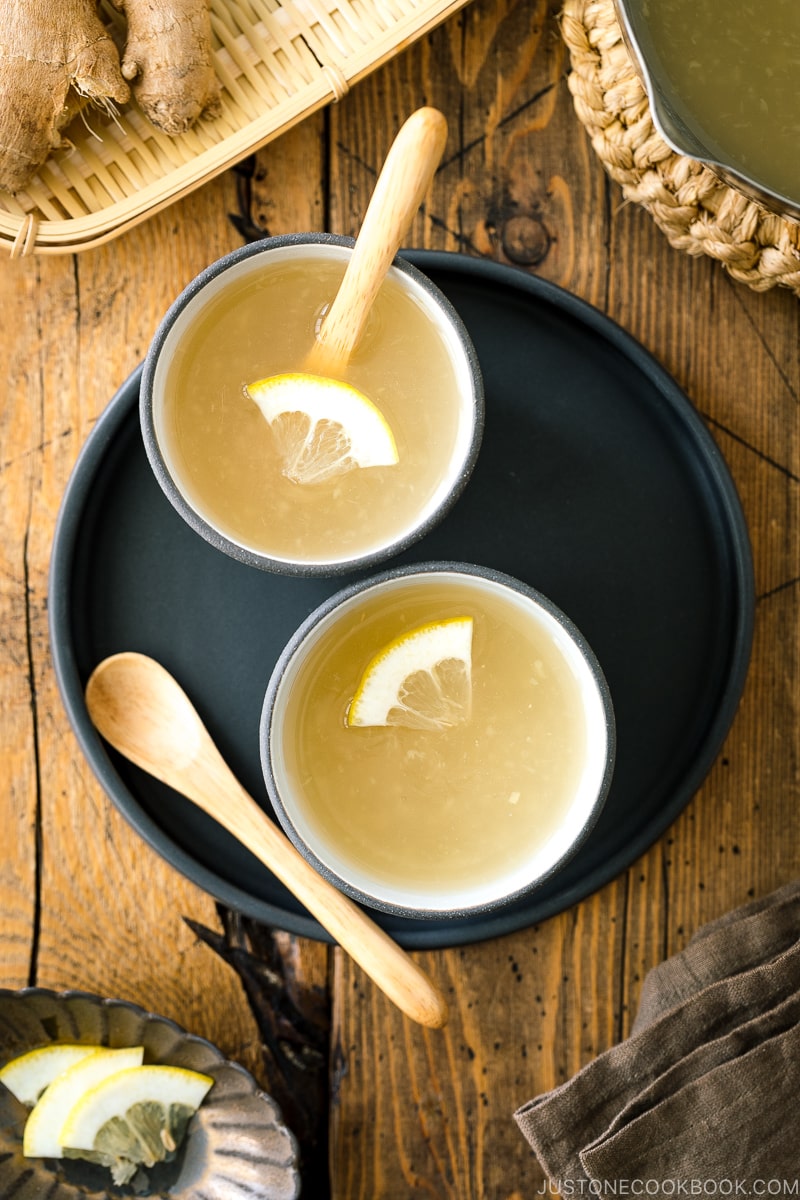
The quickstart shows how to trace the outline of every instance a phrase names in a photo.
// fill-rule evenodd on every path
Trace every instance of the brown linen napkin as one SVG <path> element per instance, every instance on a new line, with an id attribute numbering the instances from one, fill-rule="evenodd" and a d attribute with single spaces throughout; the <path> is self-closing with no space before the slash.
<path id="1" fill-rule="evenodd" d="M 556 1189 L 563 1194 L 722 1195 L 797 1194 L 800 1171 L 800 1122 L 796 1110 L 800 1061 L 800 881 L 700 929 L 684 951 L 651 971 L 644 982 L 641 1008 L 629 1039 L 603 1054 L 564 1085 L 522 1106 L 514 1116 Z"/>
<path id="2" fill-rule="evenodd" d="M 764 897 L 753 901 L 701 927 L 684 950 L 655 967 L 646 976 L 632 1033 L 636 1033 L 653 1020 L 713 982 L 752 968 L 790 948 L 800 936 L 800 881 L 795 881 Z"/>

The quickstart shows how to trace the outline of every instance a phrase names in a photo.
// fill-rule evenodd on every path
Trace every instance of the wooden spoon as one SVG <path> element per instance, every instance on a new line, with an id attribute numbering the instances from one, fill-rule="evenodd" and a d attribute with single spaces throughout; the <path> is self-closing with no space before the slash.
<path id="1" fill-rule="evenodd" d="M 447 136 L 447 123 L 443 114 L 432 107 L 421 107 L 404 122 L 391 146 L 373 193 L 343 279 L 332 305 L 325 317 L 306 363 L 306 369 L 311 373 L 336 376 L 343 370 L 361 335 L 368 315 L 382 282 L 428 189 L 443 152 Z"/>
<path id="2" fill-rule="evenodd" d="M 184 691 L 164 667 L 145 655 L 129 652 L 107 658 L 96 667 L 86 686 L 86 702 L 91 720 L 102 736 L 127 758 L 195 803 L 253 852 L 302 903 L 404 1013 L 421 1024 L 439 1029 L 447 1022 L 447 1007 L 443 996 L 417 964 L 351 900 L 322 878 L 242 787 L 228 767 Z"/>

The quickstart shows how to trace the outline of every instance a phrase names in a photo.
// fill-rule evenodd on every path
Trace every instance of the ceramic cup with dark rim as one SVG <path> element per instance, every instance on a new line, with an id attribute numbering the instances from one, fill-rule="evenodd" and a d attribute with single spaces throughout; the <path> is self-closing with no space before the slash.
<path id="1" fill-rule="evenodd" d="M 437 562 L 391 569 L 348 586 L 326 600 L 300 626 L 278 660 L 267 687 L 260 728 L 262 766 L 271 802 L 283 828 L 302 854 L 343 891 L 370 907 L 397 915 L 419 917 L 459 916 L 494 908 L 542 884 L 570 859 L 594 827 L 610 786 L 615 752 L 615 724 L 609 689 L 594 654 L 572 622 L 546 597 L 510 576 L 473 564 Z M 363 670 L 388 641 L 412 629 L 456 615 L 472 617 L 472 712 L 452 742 L 453 730 L 347 727 L 347 709 Z"/>
<path id="2" fill-rule="evenodd" d="M 293 575 L 332 575 L 378 564 L 412 544 L 442 519 L 465 487 L 477 458 L 483 430 L 484 412 L 483 384 L 476 353 L 463 322 L 442 292 L 417 269 L 398 256 L 391 268 L 385 285 L 431 333 L 453 394 L 447 435 L 426 437 L 416 452 L 430 476 L 422 487 L 403 473 L 412 458 L 404 454 L 399 436 L 400 468 L 386 467 L 380 502 L 392 510 L 393 528 L 369 533 L 362 542 L 350 536 L 351 522 L 343 500 L 341 520 L 335 513 L 340 500 L 334 488 L 324 495 L 334 532 L 326 533 L 320 549 L 308 555 L 303 548 L 301 534 L 290 548 L 267 544 L 277 530 L 283 538 L 288 522 L 270 512 L 269 499 L 257 516 L 266 530 L 264 542 L 238 532 L 228 513 L 212 513 L 178 443 L 174 413 L 170 409 L 176 376 L 172 373 L 200 328 L 208 329 L 235 288 L 270 288 L 270 276 L 299 267 L 310 272 L 343 271 L 354 240 L 325 234 L 298 234 L 276 237 L 242 247 L 209 266 L 178 297 L 159 326 L 146 359 L 141 383 L 140 417 L 147 456 L 161 488 L 182 518 L 212 545 L 236 559 L 263 569 Z M 232 420 L 239 404 L 244 406 L 254 437 L 266 436 L 267 425 L 243 390 L 248 382 L 276 372 L 260 367 L 258 344 L 247 366 L 232 364 L 230 384 L 219 398 L 211 389 L 201 404 L 225 406 Z M 383 337 L 401 337 L 377 308 L 373 328 L 369 323 L 352 359 L 380 358 Z M 392 350 L 405 364 L 408 388 L 427 371 L 425 356 L 410 342 Z M 294 484 L 296 498 L 303 504 L 316 485 Z M 281 329 L 265 322 L 264 338 L 274 343 L 282 338 Z M 226 467 L 232 488 L 240 486 L 236 461 Z M 303 370 L 302 361 L 280 366 L 279 372 Z M 312 346 L 315 311 L 307 313 Z M 220 451 L 213 442 L 208 452 L 211 463 Z M 365 512 L 367 505 L 350 503 L 351 511 Z M 349 472 L 363 478 L 376 468 Z M 223 506 L 229 494 L 221 487 Z M 335 521 L 346 531 L 337 535 Z M 397 505 L 390 497 L 397 486 Z"/>

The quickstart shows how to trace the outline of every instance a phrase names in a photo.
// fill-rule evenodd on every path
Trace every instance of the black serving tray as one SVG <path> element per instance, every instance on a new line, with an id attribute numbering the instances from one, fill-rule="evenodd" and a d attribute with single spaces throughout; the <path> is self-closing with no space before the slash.
<path id="1" fill-rule="evenodd" d="M 572 618 L 591 644 L 608 679 L 617 718 L 618 757 L 609 799 L 590 838 L 559 875 L 512 904 L 473 917 L 425 920 L 374 916 L 409 949 L 463 944 L 520 929 L 569 907 L 615 877 L 662 834 L 701 784 L 730 726 L 746 678 L 755 600 L 748 535 L 735 488 L 716 444 L 676 383 L 635 340 L 597 310 L 550 283 L 491 262 L 438 252 L 408 251 L 405 256 L 433 279 L 457 308 L 473 338 L 485 377 L 487 427 L 473 479 L 447 519 L 393 563 L 446 559 L 482 563 L 515 576 L 545 593 Z M 98 779 L 136 830 L 177 869 L 225 904 L 270 925 L 305 936 L 327 938 L 320 926 L 251 854 L 195 807 L 109 750 L 90 724 L 83 698 L 84 683 L 99 659 L 123 649 L 149 653 L 172 671 L 194 702 L 244 786 L 269 810 L 260 769 L 258 731 L 263 695 L 275 660 L 292 631 L 320 601 L 356 576 L 306 580 L 268 574 L 229 559 L 194 534 L 170 506 L 149 469 L 139 430 L 137 370 L 113 398 L 86 442 L 64 497 L 53 549 L 50 588 L 51 638 L 57 676 L 71 724 Z"/>

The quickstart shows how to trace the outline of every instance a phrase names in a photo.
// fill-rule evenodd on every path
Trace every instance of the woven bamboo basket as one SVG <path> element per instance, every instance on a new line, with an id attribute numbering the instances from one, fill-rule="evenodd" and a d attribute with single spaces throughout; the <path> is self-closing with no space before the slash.
<path id="1" fill-rule="evenodd" d="M 466 0 L 210 0 L 216 71 L 222 86 L 222 115 L 215 120 L 201 120 L 193 130 L 174 138 L 155 130 L 132 102 L 112 120 L 90 109 L 75 119 L 65 132 L 66 146 L 52 154 L 25 191 L 14 196 L 0 190 L 0 240 L 14 257 L 35 253 L 73 253 L 108 241 L 236 163 L 308 115 L 345 95 L 350 86 L 462 7 Z"/>

